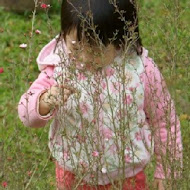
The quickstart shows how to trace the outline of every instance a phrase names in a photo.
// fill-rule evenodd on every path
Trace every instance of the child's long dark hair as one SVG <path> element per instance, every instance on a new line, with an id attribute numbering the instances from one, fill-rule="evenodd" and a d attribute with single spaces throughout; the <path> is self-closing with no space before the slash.
<path id="1" fill-rule="evenodd" d="M 77 40 L 80 41 L 84 36 L 90 44 L 94 44 L 98 36 L 99 41 L 106 46 L 111 42 L 117 49 L 123 47 L 126 45 L 132 44 L 133 48 L 136 50 L 139 55 L 142 54 L 142 45 L 141 40 L 139 34 L 137 12 L 136 5 L 134 0 L 63 0 L 62 4 L 61 17 L 61 32 L 65 40 L 66 35 L 73 29 L 76 29 L 77 33 Z"/>

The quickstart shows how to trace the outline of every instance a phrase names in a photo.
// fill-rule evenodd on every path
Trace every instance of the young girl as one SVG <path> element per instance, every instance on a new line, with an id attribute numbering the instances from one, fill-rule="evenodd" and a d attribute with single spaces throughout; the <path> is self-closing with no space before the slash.
<path id="1" fill-rule="evenodd" d="M 49 147 L 53 156 L 56 160 L 56 169 L 57 189 L 110 189 L 139 190 L 148 189 L 144 170 L 154 152 L 156 159 L 156 165 L 154 186 L 160 190 L 164 189 L 164 179 L 168 179 L 178 177 L 182 161 L 182 146 L 179 120 L 176 115 L 174 105 L 171 99 L 165 83 L 156 65 L 148 55 L 148 51 L 143 47 L 139 36 L 138 23 L 135 3 L 130 0 L 109 1 L 105 0 L 73 0 L 62 2 L 61 24 L 62 30 L 59 38 L 54 39 L 42 49 L 37 59 L 38 65 L 41 73 L 28 90 L 21 98 L 18 107 L 19 116 L 24 125 L 37 128 L 45 126 L 50 119 L 54 118 L 49 134 Z"/>

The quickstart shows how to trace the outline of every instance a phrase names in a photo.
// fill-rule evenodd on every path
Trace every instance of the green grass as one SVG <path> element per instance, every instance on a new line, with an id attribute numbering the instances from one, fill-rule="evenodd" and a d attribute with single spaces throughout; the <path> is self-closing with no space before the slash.
<path id="1" fill-rule="evenodd" d="M 16 190 L 25 189 L 29 183 L 28 189 L 35 190 L 51 190 L 55 189 L 55 179 L 54 164 L 50 157 L 47 145 L 48 141 L 48 134 L 49 126 L 41 129 L 32 129 L 24 127 L 20 121 L 17 114 L 17 104 L 21 95 L 30 87 L 30 82 L 34 80 L 39 73 L 36 62 L 36 58 L 42 47 L 60 31 L 59 19 L 59 5 L 55 4 L 52 11 L 48 14 L 49 18 L 45 12 L 37 13 L 34 25 L 34 30 L 38 29 L 42 31 L 41 35 L 34 34 L 30 37 L 32 25 L 32 13 L 26 12 L 23 14 L 18 14 L 0 9 L 0 59 L 1 57 L 0 66 L 4 68 L 4 73 L 0 74 L 0 189 L 3 189 L 1 183 L 5 181 L 8 183 L 7 189 Z M 175 2 L 167 0 L 163 2 L 158 0 L 144 0 L 139 2 L 140 6 L 139 16 L 141 36 L 142 36 L 144 46 L 149 50 L 149 54 L 159 66 L 166 80 L 173 98 L 175 99 L 177 112 L 180 117 L 184 151 L 184 167 L 183 178 L 180 182 L 180 187 L 185 190 L 190 188 L 189 182 L 190 178 L 189 172 L 190 168 L 189 158 L 190 152 L 190 69 L 190 62 L 189 58 L 190 46 L 189 24 L 190 14 L 190 2 L 186 0 L 180 3 L 179 8 L 176 10 Z M 147 171 L 150 182 L 152 179 L 152 164 Z M 27 43 L 29 48 L 23 49 L 19 48 L 20 43 Z M 178 15 L 178 21 L 174 20 Z"/>
<path id="2" fill-rule="evenodd" d="M 28 189 L 55 189 L 55 179 L 54 164 L 50 160 L 47 144 L 48 127 L 37 130 L 24 127 L 19 120 L 17 112 L 17 104 L 20 98 L 20 95 L 30 86 L 30 82 L 34 80 L 39 73 L 36 62 L 36 58 L 41 48 L 60 31 L 59 20 L 59 16 L 52 11 L 48 14 L 50 18 L 48 18 L 45 12 L 37 13 L 34 26 L 34 30 L 38 29 L 42 32 L 41 36 L 34 33 L 32 39 L 30 36 L 32 25 L 32 13 L 28 12 L 23 14 L 18 14 L 4 11 L 0 8 L 1 30 L 1 40 L 0 53 L 1 61 L 0 66 L 4 68 L 4 72 L 0 77 L 0 92 L 1 96 L 0 101 L 0 148 L 1 152 L 0 161 L 1 159 L 0 168 L 0 183 L 7 181 L 8 185 L 8 189 L 24 189 L 30 181 L 30 178 L 32 177 L 31 183 Z M 29 44 L 27 49 L 20 49 L 19 45 L 23 43 Z M 35 175 L 30 177 L 27 173 L 31 171 Z"/>

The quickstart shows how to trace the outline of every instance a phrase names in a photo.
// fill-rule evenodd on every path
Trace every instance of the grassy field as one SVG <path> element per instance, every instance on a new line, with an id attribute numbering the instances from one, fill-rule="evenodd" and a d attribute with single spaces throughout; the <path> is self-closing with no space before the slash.
<path id="1" fill-rule="evenodd" d="M 6 189 L 15 190 L 27 189 L 36 190 L 55 190 L 55 168 L 47 146 L 48 140 L 48 134 L 49 126 L 41 129 L 33 129 L 24 127 L 20 121 L 17 114 L 17 105 L 21 95 L 29 88 L 31 82 L 36 78 L 39 73 L 36 62 L 36 58 L 42 47 L 60 31 L 59 18 L 59 4 L 54 3 L 48 14 L 44 11 L 40 12 L 36 14 L 34 23 L 32 26 L 32 12 L 26 12 L 22 14 L 18 14 L 13 12 L 7 12 L 0 8 L 0 67 L 4 67 L 4 73 L 0 74 L 0 189 L 4 189 L 2 184 L 7 185 Z M 184 150 L 184 163 L 183 178 L 180 180 L 178 189 L 186 190 L 190 189 L 190 162 L 189 162 L 190 148 L 190 58 L 189 54 L 190 50 L 190 28 L 189 24 L 190 16 L 190 1 L 186 0 L 181 1 L 141 0 L 139 3 L 139 12 L 140 28 L 143 44 L 149 51 L 149 55 L 155 60 L 162 72 L 166 80 L 172 96 L 175 100 L 177 112 L 180 118 Z M 151 163 L 147 170 L 148 178 L 150 185 L 153 178 L 153 167 Z M 25 50 L 18 47 L 23 43 L 29 45 Z M 37 35 L 34 31 L 38 28 L 42 33 Z"/>

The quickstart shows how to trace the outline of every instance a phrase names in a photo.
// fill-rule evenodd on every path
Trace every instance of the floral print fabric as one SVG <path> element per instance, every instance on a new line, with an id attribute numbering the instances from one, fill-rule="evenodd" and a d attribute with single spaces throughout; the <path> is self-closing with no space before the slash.
<path id="1" fill-rule="evenodd" d="M 142 79 L 144 68 L 141 57 L 134 54 L 125 59 L 121 57 L 117 57 L 113 64 L 105 67 L 95 73 L 85 72 L 76 69 L 74 73 L 72 67 L 65 67 L 61 64 L 56 67 L 54 71 L 54 77 L 59 84 L 67 83 L 76 89 L 76 92 L 70 97 L 65 105 L 60 107 L 55 120 L 51 126 L 49 137 L 50 139 L 49 146 L 53 155 L 62 167 L 77 174 L 84 174 L 84 179 L 90 183 L 99 184 L 106 184 L 113 175 L 117 178 L 123 175 L 130 177 L 134 175 L 133 171 L 138 168 L 142 169 L 149 161 L 152 152 L 154 148 L 149 127 L 145 120 L 145 114 L 143 109 L 144 105 L 144 86 Z"/>

